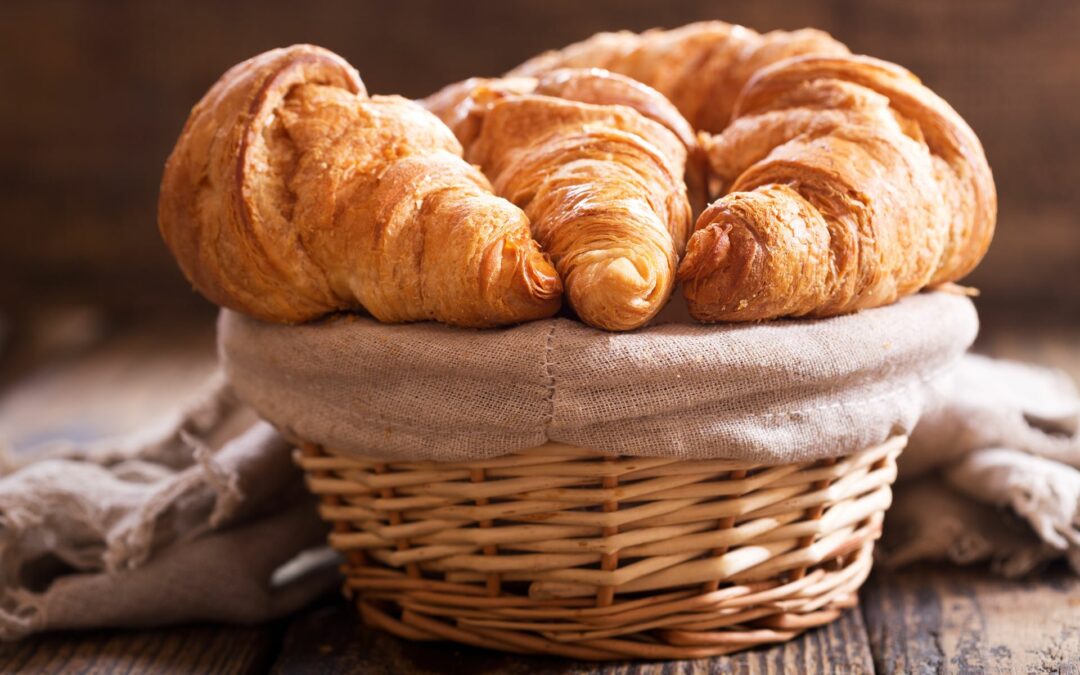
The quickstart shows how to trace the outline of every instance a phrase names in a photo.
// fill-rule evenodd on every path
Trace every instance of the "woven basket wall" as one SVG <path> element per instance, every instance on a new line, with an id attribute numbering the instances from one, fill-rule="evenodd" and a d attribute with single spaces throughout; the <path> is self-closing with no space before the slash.
<path id="1" fill-rule="evenodd" d="M 765 467 L 726 460 L 685 461 L 667 458 L 614 457 L 555 443 L 493 459 L 463 463 L 381 462 L 306 444 L 296 453 L 311 490 L 321 497 L 321 515 L 333 525 L 330 543 L 345 555 L 346 594 L 355 599 L 366 623 L 410 640 L 447 640 L 499 650 L 601 660 L 699 658 L 790 639 L 806 629 L 830 622 L 857 602 L 857 590 L 867 576 L 896 473 L 895 461 L 907 439 L 897 436 L 883 444 L 840 459 Z"/>

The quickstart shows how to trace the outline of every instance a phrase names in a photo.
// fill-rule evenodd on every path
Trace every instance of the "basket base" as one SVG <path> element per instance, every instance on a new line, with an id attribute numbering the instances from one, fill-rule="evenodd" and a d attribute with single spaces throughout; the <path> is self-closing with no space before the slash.
<path id="1" fill-rule="evenodd" d="M 772 585 L 730 586 L 711 593 L 686 592 L 652 596 L 646 604 L 637 599 L 613 604 L 608 615 L 587 617 L 579 610 L 545 612 L 548 621 L 557 620 L 584 624 L 576 634 L 545 632 L 539 624 L 529 624 L 527 629 L 515 628 L 523 623 L 506 618 L 514 614 L 505 610 L 515 604 L 530 606 L 526 598 L 522 603 L 504 602 L 484 609 L 448 603 L 436 609 L 412 600 L 380 600 L 380 593 L 354 593 L 365 586 L 363 571 L 349 569 L 345 593 L 354 599 L 365 624 L 411 641 L 446 641 L 511 653 L 553 655 L 576 659 L 602 661 L 632 659 L 658 660 L 695 659 L 729 654 L 749 648 L 790 640 L 807 630 L 831 623 L 857 604 L 857 592 L 871 569 L 872 545 L 856 553 L 844 567 L 829 571 L 818 569 L 797 581 Z M 641 619 L 624 626 L 626 615 L 641 615 Z M 823 587 L 833 587 L 825 598 L 814 594 Z M 421 600 L 432 596 L 418 591 Z"/>
<path id="2" fill-rule="evenodd" d="M 554 444 L 495 459 L 464 463 L 384 462 L 305 445 L 297 455 L 313 492 L 322 497 L 321 514 L 334 525 L 329 541 L 345 555 L 345 594 L 355 600 L 365 623 L 411 641 L 445 640 L 507 652 L 597 660 L 704 658 L 791 639 L 807 629 L 827 624 L 857 604 L 857 592 L 871 570 L 873 550 L 896 475 L 895 460 L 907 439 L 901 437 L 841 459 L 767 467 L 720 460 L 697 461 L 607 456 Z"/>

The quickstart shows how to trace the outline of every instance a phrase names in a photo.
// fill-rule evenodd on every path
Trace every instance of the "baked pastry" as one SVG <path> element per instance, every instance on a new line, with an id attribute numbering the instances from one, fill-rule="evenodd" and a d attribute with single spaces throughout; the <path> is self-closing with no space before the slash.
<path id="1" fill-rule="evenodd" d="M 694 147 L 692 132 L 675 110 L 658 93 L 607 72 L 579 70 L 554 73 L 539 79 L 475 80 L 452 86 L 426 100 L 426 105 L 445 119 L 466 147 L 466 159 L 482 167 L 498 193 L 523 208 L 530 220 L 534 237 L 550 255 L 565 284 L 568 303 L 585 323 L 609 330 L 628 330 L 644 325 L 663 307 L 671 293 L 679 257 L 687 236 L 691 217 L 684 178 L 688 143 Z"/>
<path id="2" fill-rule="evenodd" d="M 497 97 L 518 94 L 538 94 L 598 105 L 624 105 L 665 126 L 681 140 L 687 149 L 685 177 L 688 195 L 694 214 L 700 213 L 707 201 L 707 168 L 704 154 L 692 127 L 672 103 L 656 90 L 628 77 L 600 69 L 556 69 L 536 77 L 472 78 L 449 85 L 420 102 L 444 121 L 466 147 L 476 137 L 484 105 Z"/>
<path id="3" fill-rule="evenodd" d="M 820 30 L 773 31 L 762 35 L 748 28 L 719 21 L 705 21 L 670 30 L 655 29 L 636 34 L 628 31 L 599 33 L 583 41 L 536 56 L 508 73 L 510 77 L 535 76 L 560 68 L 601 68 L 626 75 L 655 89 L 668 98 L 696 129 L 717 133 L 728 125 L 735 99 L 747 81 L 759 69 L 787 58 L 806 54 L 843 55 L 848 53 L 848 48 Z"/>
<path id="4" fill-rule="evenodd" d="M 482 119 L 484 105 L 499 97 L 527 94 L 536 94 L 596 105 L 624 105 L 665 126 L 690 150 L 698 145 L 695 131 L 672 103 L 656 90 L 628 77 L 596 68 L 579 69 L 567 68 L 542 73 L 537 77 L 471 78 L 447 86 L 419 102 L 447 124 L 463 144 L 468 146 L 475 137 Z"/>
<path id="5" fill-rule="evenodd" d="M 559 310 L 564 283 L 569 304 L 586 323 L 609 330 L 629 330 L 647 324 L 665 304 L 678 276 L 691 314 L 700 321 L 746 321 L 788 316 L 824 317 L 886 304 L 920 289 L 958 280 L 976 266 L 990 244 L 996 216 L 996 194 L 986 158 L 974 133 L 950 107 L 899 66 L 848 54 L 845 47 L 820 31 L 758 33 L 717 21 L 667 31 L 607 33 L 531 60 L 504 78 L 465 81 L 426 99 L 422 106 L 398 97 L 368 97 L 356 71 L 336 54 L 305 45 L 265 53 L 229 70 L 196 105 L 165 167 L 158 225 L 192 285 L 216 303 L 268 321 L 299 323 L 336 310 L 364 309 L 383 322 L 434 320 L 461 326 L 497 326 L 550 316 Z M 703 212 L 690 239 L 691 200 L 704 200 L 706 182 L 720 199 Z"/>
<path id="6" fill-rule="evenodd" d="M 368 96 L 356 71 L 339 56 L 318 47 L 302 45 L 266 52 L 227 71 L 194 108 L 165 167 L 159 205 L 159 223 L 162 234 L 190 282 L 213 302 L 267 321 L 302 322 L 336 310 L 364 308 L 382 322 L 434 320 L 461 326 L 492 326 L 552 316 L 561 304 L 561 282 L 549 260 L 531 237 L 525 213 L 493 194 L 488 179 L 461 158 L 462 149 L 450 130 L 420 105 L 396 96 Z"/>
<path id="7" fill-rule="evenodd" d="M 739 95 L 730 127 L 705 141 L 711 169 L 727 194 L 700 215 L 679 272 L 691 316 L 702 321 L 745 321 L 787 316 L 825 317 L 883 305 L 926 287 L 959 279 L 976 266 L 990 244 L 996 217 L 996 196 L 991 173 L 977 136 L 952 108 L 901 67 L 869 57 L 806 57 L 783 61 L 758 72 Z"/>

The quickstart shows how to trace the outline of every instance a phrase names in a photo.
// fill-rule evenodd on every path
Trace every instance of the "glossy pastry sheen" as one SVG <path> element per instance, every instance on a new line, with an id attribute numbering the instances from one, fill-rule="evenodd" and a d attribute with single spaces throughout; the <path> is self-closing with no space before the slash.
<path id="1" fill-rule="evenodd" d="M 672 291 L 678 258 L 688 234 L 690 212 L 684 177 L 688 145 L 695 147 L 692 132 L 678 113 L 657 92 L 607 72 L 582 70 L 554 72 L 539 79 L 474 80 L 449 87 L 426 100 L 426 105 L 446 120 L 466 146 L 466 158 L 482 167 L 499 193 L 524 209 L 531 222 L 533 234 L 552 258 L 565 283 L 568 302 L 585 323 L 609 330 L 629 330 L 643 325 L 663 307 Z"/>
<path id="2" fill-rule="evenodd" d="M 449 85 L 421 102 L 450 126 L 463 144 L 469 146 L 478 131 L 484 105 L 497 97 L 515 94 L 537 94 L 597 105 L 624 105 L 668 128 L 686 146 L 685 175 L 688 197 L 695 213 L 700 213 L 707 201 L 707 164 L 695 131 L 674 105 L 656 90 L 628 77 L 600 69 L 558 69 L 533 77 L 493 78 L 473 78 Z"/>
<path id="3" fill-rule="evenodd" d="M 812 29 L 762 33 L 716 20 L 691 24 L 671 30 L 654 29 L 638 34 L 625 31 L 600 33 L 559 50 L 543 53 L 515 68 L 508 76 L 534 76 L 559 68 L 602 68 L 626 75 L 654 88 L 667 97 L 696 129 L 719 133 L 727 124 L 738 92 L 757 70 L 787 58 L 807 54 L 840 55 L 849 53 L 847 48 L 824 32 Z"/>
<path id="4" fill-rule="evenodd" d="M 886 304 L 927 286 L 959 279 L 976 266 L 990 244 L 996 217 L 996 197 L 992 176 L 979 141 L 965 122 L 942 100 L 901 67 L 867 57 L 810 57 L 787 60 L 757 73 L 738 97 L 731 126 L 705 142 L 711 169 L 727 194 L 701 214 L 678 274 L 692 315 L 700 321 L 745 321 L 787 316 L 825 317 Z"/>
<path id="5" fill-rule="evenodd" d="M 399 97 L 368 97 L 355 70 L 333 53 L 309 45 L 266 52 L 229 70 L 196 105 L 166 165 L 159 205 L 159 226 L 166 241 L 193 285 L 215 303 L 270 321 L 301 322 L 335 310 L 364 308 L 381 321 L 396 322 L 433 319 L 460 326 L 488 326 L 512 323 L 553 315 L 560 305 L 561 282 L 552 265 L 530 236 L 528 219 L 520 209 L 493 194 L 486 178 L 462 159 L 460 146 L 449 129 L 421 106 Z"/>

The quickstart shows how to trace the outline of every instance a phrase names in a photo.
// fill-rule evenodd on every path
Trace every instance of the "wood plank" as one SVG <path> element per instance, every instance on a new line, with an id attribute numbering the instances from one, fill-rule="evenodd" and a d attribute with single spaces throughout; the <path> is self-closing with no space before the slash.
<path id="1" fill-rule="evenodd" d="M 1062 565 L 1036 577 L 1012 581 L 993 576 L 984 566 L 963 567 L 925 566 L 897 571 L 876 570 L 860 594 L 876 670 L 883 673 L 910 672 L 1080 672 L 1080 581 Z M 1060 368 L 1080 382 L 1080 326 L 1064 317 L 1046 317 L 1033 313 L 990 311 L 982 313 L 983 328 L 975 350 L 996 357 Z"/>
<path id="2" fill-rule="evenodd" d="M 213 319 L 207 316 L 143 319 L 132 324 L 88 310 L 71 309 L 54 311 L 21 320 L 4 364 L 3 381 L 8 385 L 0 395 L 0 441 L 17 452 L 41 443 L 57 440 L 84 442 L 132 431 L 147 426 L 185 402 L 203 384 L 216 367 Z"/>
<path id="3" fill-rule="evenodd" d="M 1064 151 L 1078 138 L 1074 112 L 1080 100 L 1080 4 L 1066 0 L 963 2 L 932 0 L 825 0 L 817 2 L 706 0 L 550 0 L 540 3 L 412 0 L 378 3 L 332 0 L 299 17 L 293 1 L 267 0 L 203 3 L 193 12 L 186 3 L 94 2 L 0 2 L 0 48 L 15 67 L 6 70 L 8 89 L 20 92 L 18 104 L 0 108 L 5 150 L 0 155 L 0 198 L 8 222 L 34 225 L 0 227 L 0 296 L 8 305 L 40 303 L 43 297 L 68 301 L 75 297 L 129 308 L 201 303 L 181 277 L 153 225 L 161 168 L 191 106 L 227 67 L 262 50 L 302 38 L 335 49 L 357 65 L 370 91 L 420 97 L 453 80 L 476 75 L 494 75 L 541 50 L 557 47 L 600 30 L 676 25 L 706 18 L 742 22 L 761 30 L 813 26 L 831 31 L 854 49 L 909 66 L 963 115 L 983 140 L 996 176 L 1002 211 L 997 241 L 972 280 L 991 295 L 1023 301 L 1049 296 L 1075 304 L 1080 292 L 1080 266 L 1074 264 L 1080 233 L 1074 222 L 1080 206 L 1080 154 Z"/>
<path id="4" fill-rule="evenodd" d="M 498 653 L 447 643 L 412 643 L 361 625 L 354 608 L 342 598 L 301 613 L 291 621 L 284 636 L 282 650 L 271 671 L 276 675 L 289 675 L 317 672 L 329 675 L 361 672 L 376 675 L 417 675 L 425 673 L 473 672 L 512 675 L 554 674 L 565 675 L 675 675 L 679 674 L 716 675 L 735 673 L 872 673 L 873 667 L 865 627 L 859 612 L 851 611 L 829 626 L 810 631 L 787 643 L 712 659 L 651 663 L 626 662 L 596 663 Z"/>
<path id="5" fill-rule="evenodd" d="M 132 632 L 128 631 L 95 631 L 84 633 L 63 633 L 30 638 L 16 643 L 0 644 L 0 673 L 51 674 L 81 673 L 85 675 L 198 673 L 202 674 L 241 675 L 265 672 L 273 658 L 278 636 L 276 627 L 237 627 L 192 626 Z"/>
<path id="6" fill-rule="evenodd" d="M 1080 583 L 1059 570 L 1048 580 L 1017 582 L 994 579 L 978 569 L 930 568 L 890 575 L 877 574 L 863 594 L 866 613 L 850 612 L 833 625 L 808 633 L 787 644 L 714 659 L 663 664 L 594 664 L 498 654 L 447 644 L 413 644 L 365 629 L 345 602 L 325 602 L 290 621 L 280 658 L 274 659 L 280 635 L 277 629 L 203 626 L 135 632 L 107 631 L 46 636 L 0 647 L 0 672 L 262 672 L 272 664 L 275 672 L 418 672 L 597 673 L 872 672 L 874 667 L 886 672 L 985 669 L 1077 672 Z M 35 347 L 49 342 L 61 346 L 20 364 L 18 385 L 0 398 L 0 425 L 20 447 L 34 440 L 62 436 L 88 438 L 129 429 L 164 411 L 196 387 L 213 366 L 212 328 L 206 318 L 98 326 L 86 319 L 54 320 L 48 319 L 62 333 L 103 331 L 105 339 L 57 335 L 55 330 L 30 337 Z M 1080 378 L 1080 329 L 1070 324 L 1038 325 L 1006 316 L 988 316 L 979 346 L 983 352 L 1061 367 Z"/>
<path id="7" fill-rule="evenodd" d="M 896 572 L 876 571 L 862 591 L 862 607 L 874 654 L 873 659 L 877 673 L 975 672 L 1080 673 L 1080 581 L 1063 566 L 1055 566 L 1035 579 L 1009 580 L 994 576 L 982 566 L 967 568 L 922 566 Z"/>
<path id="8" fill-rule="evenodd" d="M 22 318 L 8 346 L 2 375 L 7 386 L 0 397 L 0 439 L 17 451 L 42 442 L 61 439 L 85 441 L 133 430 L 164 414 L 195 391 L 214 368 L 213 328 L 209 317 L 138 320 L 133 325 L 85 308 L 66 308 Z M 97 631 L 34 636 L 16 643 L 0 644 L 0 673 L 264 673 L 276 654 L 280 626 L 270 624 L 258 627 L 197 625 L 141 631 Z"/>
<path id="9" fill-rule="evenodd" d="M 978 303 L 982 327 L 974 350 L 993 357 L 1015 360 L 1037 365 L 1059 368 L 1069 374 L 1075 382 L 1080 383 L 1080 302 L 1067 313 L 1044 315 L 1036 308 L 1004 310 L 992 306 L 984 311 L 982 303 Z"/>

